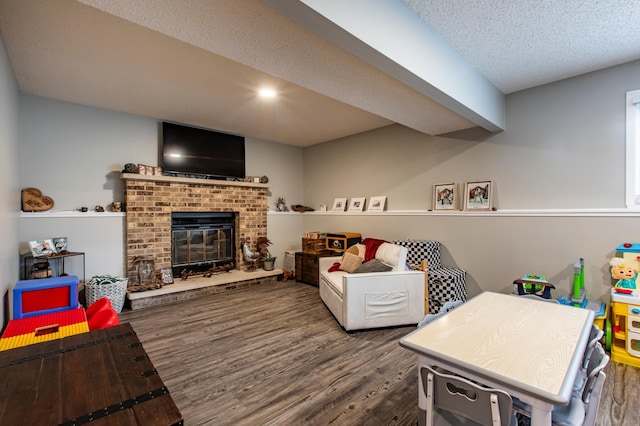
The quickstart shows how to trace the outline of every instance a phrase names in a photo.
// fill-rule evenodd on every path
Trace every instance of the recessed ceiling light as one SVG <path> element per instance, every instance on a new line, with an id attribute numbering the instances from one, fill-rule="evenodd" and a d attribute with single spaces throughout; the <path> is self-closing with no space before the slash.
<path id="1" fill-rule="evenodd" d="M 271 89 L 264 88 L 259 90 L 259 95 L 264 98 L 274 98 L 276 97 L 276 93 L 275 90 Z"/>

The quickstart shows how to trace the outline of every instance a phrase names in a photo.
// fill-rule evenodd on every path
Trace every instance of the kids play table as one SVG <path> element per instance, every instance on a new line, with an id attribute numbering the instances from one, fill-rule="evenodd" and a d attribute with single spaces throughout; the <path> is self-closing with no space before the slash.
<path id="1" fill-rule="evenodd" d="M 487 386 L 502 389 L 532 406 L 532 426 L 551 426 L 551 412 L 553 405 L 567 405 L 570 400 L 573 386 L 587 342 L 594 318 L 594 311 L 535 300 L 512 295 L 484 292 L 430 323 L 420 328 L 401 339 L 400 345 L 418 353 L 418 366 L 438 366 Z M 419 424 L 424 424 L 426 398 L 419 378 Z"/>

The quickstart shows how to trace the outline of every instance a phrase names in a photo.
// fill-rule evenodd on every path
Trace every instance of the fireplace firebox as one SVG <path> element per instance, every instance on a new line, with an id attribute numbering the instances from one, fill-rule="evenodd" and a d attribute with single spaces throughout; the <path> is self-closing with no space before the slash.
<path id="1" fill-rule="evenodd" d="M 212 267 L 234 263 L 235 249 L 235 213 L 231 212 L 172 212 L 171 217 L 171 230 L 172 272 L 174 277 L 179 277 L 184 270 L 196 273 L 204 272 L 211 269 Z"/>

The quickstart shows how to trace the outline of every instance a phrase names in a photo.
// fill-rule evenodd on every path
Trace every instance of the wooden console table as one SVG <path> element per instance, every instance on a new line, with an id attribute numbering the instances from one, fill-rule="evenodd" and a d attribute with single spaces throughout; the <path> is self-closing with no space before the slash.
<path id="1" fill-rule="evenodd" d="M 0 424 L 7 425 L 29 424 L 56 425 L 79 425 L 91 422 L 96 425 L 183 425 L 183 419 L 157 372 L 148 357 L 130 324 L 123 324 L 118 326 L 0 352 L 0 374 L 4 383 L 0 390 Z"/>

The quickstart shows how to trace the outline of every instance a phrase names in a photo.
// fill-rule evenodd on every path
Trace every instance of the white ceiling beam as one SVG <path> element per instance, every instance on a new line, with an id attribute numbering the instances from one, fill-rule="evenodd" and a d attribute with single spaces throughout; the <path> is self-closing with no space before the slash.
<path id="1" fill-rule="evenodd" d="M 319 35 L 449 109 L 457 113 L 490 132 L 502 131 L 505 127 L 505 99 L 503 94 L 457 52 L 449 46 L 431 29 L 399 0 L 298 0 L 262 0 L 262 2 Z"/>

